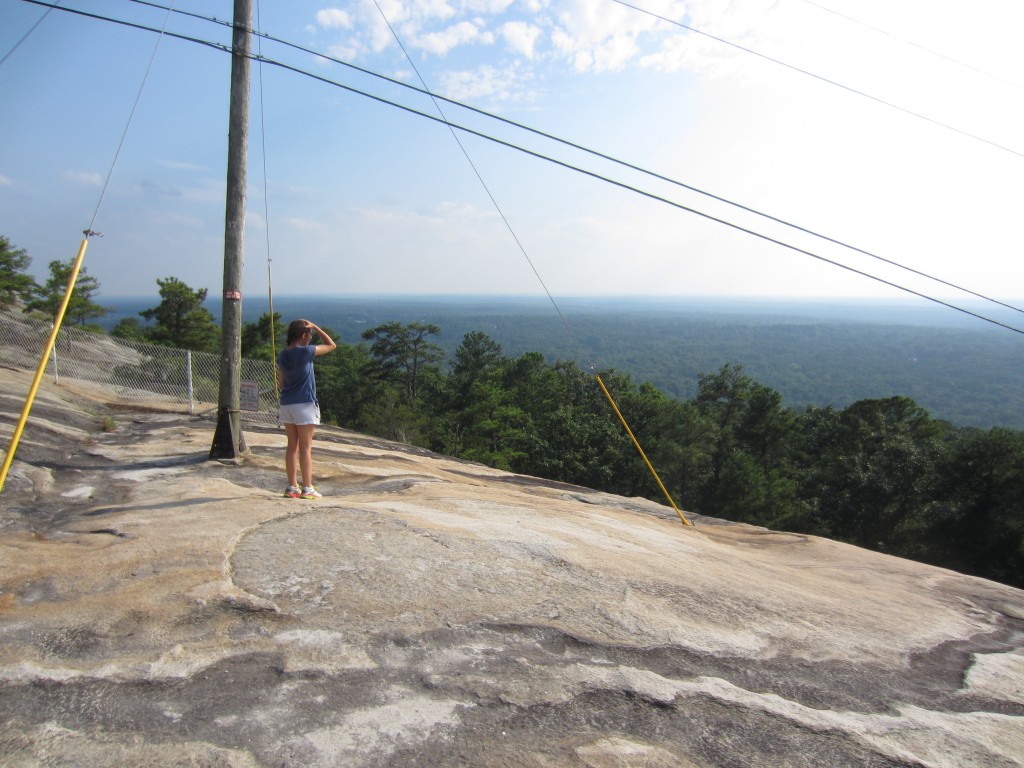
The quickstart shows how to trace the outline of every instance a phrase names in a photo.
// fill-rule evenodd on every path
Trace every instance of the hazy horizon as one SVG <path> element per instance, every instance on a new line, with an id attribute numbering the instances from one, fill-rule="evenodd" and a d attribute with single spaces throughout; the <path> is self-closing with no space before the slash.
<path id="1" fill-rule="evenodd" d="M 977 300 L 950 302 L 966 312 L 936 303 L 902 298 L 848 297 L 834 298 L 725 296 L 692 296 L 656 297 L 628 295 L 590 295 L 554 296 L 554 302 L 547 296 L 507 294 L 371 294 L 316 293 L 312 294 L 283 294 L 274 296 L 274 311 L 286 316 L 316 313 L 318 305 L 348 303 L 354 310 L 385 309 L 390 306 L 398 310 L 420 307 L 441 313 L 448 311 L 485 313 L 489 311 L 516 309 L 556 314 L 555 306 L 572 314 L 596 313 L 653 312 L 676 314 L 710 314 L 724 316 L 793 317 L 808 320 L 857 322 L 869 324 L 922 325 L 1009 332 L 1023 323 L 1016 322 L 1017 311 Z M 130 316 L 159 302 L 159 293 L 156 289 L 152 294 L 128 296 L 96 296 L 97 304 L 113 303 L 111 315 L 116 317 Z M 268 310 L 268 296 L 243 298 L 243 318 L 251 322 Z M 219 297 L 211 292 L 203 305 L 219 320 L 221 309 Z M 112 326 L 109 316 L 101 325 Z M 973 315 L 980 315 L 995 322 L 987 322 Z"/>

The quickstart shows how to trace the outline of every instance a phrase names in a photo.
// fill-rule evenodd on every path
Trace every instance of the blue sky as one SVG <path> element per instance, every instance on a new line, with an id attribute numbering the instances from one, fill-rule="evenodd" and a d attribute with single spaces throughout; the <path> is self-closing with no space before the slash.
<path id="1" fill-rule="evenodd" d="M 1024 50 L 1017 39 L 1024 22 L 1024 3 L 1003 1 L 769 0 L 636 1 L 648 14 L 609 0 L 450 0 L 342 2 L 293 0 L 259 6 L 259 28 L 275 37 L 418 86 L 417 72 L 436 93 L 546 132 L 1004 301 L 1023 296 L 1019 218 L 1024 206 Z M 460 132 L 458 145 L 447 127 L 269 64 L 253 65 L 244 293 L 266 296 L 269 252 L 275 293 L 458 293 L 554 295 L 705 295 L 911 298 L 900 291 L 660 202 Z M 33 257 L 33 272 L 43 278 L 49 260 L 71 258 L 96 213 L 86 264 L 106 295 L 156 295 L 156 279 L 171 275 L 220 295 L 230 57 L 224 51 L 163 37 L 110 23 L 54 10 L 14 49 L 46 9 L 20 0 L 0 0 L 0 103 L 0 232 Z M 951 289 L 700 195 L 444 104 L 449 119 L 927 294 L 957 298 Z M 434 115 L 435 106 L 422 96 L 270 40 L 261 40 L 263 56 Z M 123 0 L 64 0 L 63 5 L 194 36 L 228 44 L 225 27 Z M 175 2 L 175 9 L 230 20 L 230 0 Z M 151 58 L 153 63 L 116 163 L 114 157 Z M 652 15 L 681 22 L 734 44 L 728 45 Z"/>

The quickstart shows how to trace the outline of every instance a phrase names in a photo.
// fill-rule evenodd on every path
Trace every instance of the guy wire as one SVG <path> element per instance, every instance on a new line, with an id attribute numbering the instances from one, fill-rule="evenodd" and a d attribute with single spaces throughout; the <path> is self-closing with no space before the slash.
<path id="1" fill-rule="evenodd" d="M 261 36 L 257 35 L 257 66 L 260 101 L 260 118 L 263 179 L 265 240 L 267 253 L 267 268 L 269 329 L 272 365 L 276 366 L 276 328 L 273 305 L 272 274 L 272 262 L 270 240 L 270 227 L 266 153 L 265 109 L 264 103 L 262 41 Z M 276 371 L 273 375 L 275 398 L 279 397 L 279 383 Z M 256 0 L 256 19 L 257 27 L 261 26 L 260 15 L 260 3 Z"/>
<path id="2" fill-rule="evenodd" d="M 134 102 L 117 147 L 98 199 L 97 204 L 87 231 L 92 232 L 115 167 L 122 149 L 146 84 L 173 10 L 173 1 L 166 13 L 163 25 L 159 34 Z"/>
<path id="3" fill-rule="evenodd" d="M 420 72 L 377 1 L 373 0 L 375 5 L 423 87 L 424 91 L 430 98 L 443 122 L 447 127 L 509 232 L 519 250 L 523 255 L 566 329 L 570 339 L 582 356 L 586 355 L 585 349 L 577 340 L 567 320 L 515 231 L 457 134 L 452 124 L 448 119 L 434 95 L 430 90 Z"/>
<path id="4" fill-rule="evenodd" d="M 0 60 L 0 66 L 5 62 L 35 30 L 56 6 L 59 6 L 61 0 L 58 0 L 53 7 L 47 7 L 47 9 L 43 14 L 25 33 Z"/>
<path id="5" fill-rule="evenodd" d="M 567 320 L 536 267 L 467 151 L 431 92 L 431 98 L 437 110 L 506 226 L 513 239 L 529 265 L 562 322 L 571 341 L 576 347 L 581 357 L 586 356 L 586 350 L 579 342 Z M 610 392 L 602 380 L 592 361 L 590 367 L 597 383 L 607 399 L 641 458 L 659 486 L 669 503 L 684 525 L 692 527 L 692 523 L 682 513 L 669 492 L 632 431 Z M 424 79 L 379 5 L 377 0 L 373 1 L 426 91 L 430 92 Z"/>

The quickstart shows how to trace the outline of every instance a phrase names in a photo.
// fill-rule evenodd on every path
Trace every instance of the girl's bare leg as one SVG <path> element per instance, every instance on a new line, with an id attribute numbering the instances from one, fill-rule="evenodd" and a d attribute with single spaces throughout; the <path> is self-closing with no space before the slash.
<path id="1" fill-rule="evenodd" d="M 308 425 L 296 425 L 297 435 L 297 449 L 298 461 L 304 487 L 313 487 L 312 443 L 315 430 L 315 425 L 310 424 Z"/>
<path id="2" fill-rule="evenodd" d="M 286 472 L 289 486 L 298 486 L 297 477 L 299 461 L 300 443 L 299 432 L 300 426 L 293 424 L 285 424 L 287 443 L 285 456 Z"/>

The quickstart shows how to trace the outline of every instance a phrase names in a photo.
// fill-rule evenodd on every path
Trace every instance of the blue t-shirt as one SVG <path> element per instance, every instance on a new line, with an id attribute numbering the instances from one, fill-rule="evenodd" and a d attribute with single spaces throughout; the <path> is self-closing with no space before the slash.
<path id="1" fill-rule="evenodd" d="M 316 353 L 316 345 L 310 345 L 283 349 L 278 356 L 278 364 L 284 374 L 284 384 L 280 394 L 280 405 L 291 405 L 303 403 L 317 402 L 313 363 Z"/>

